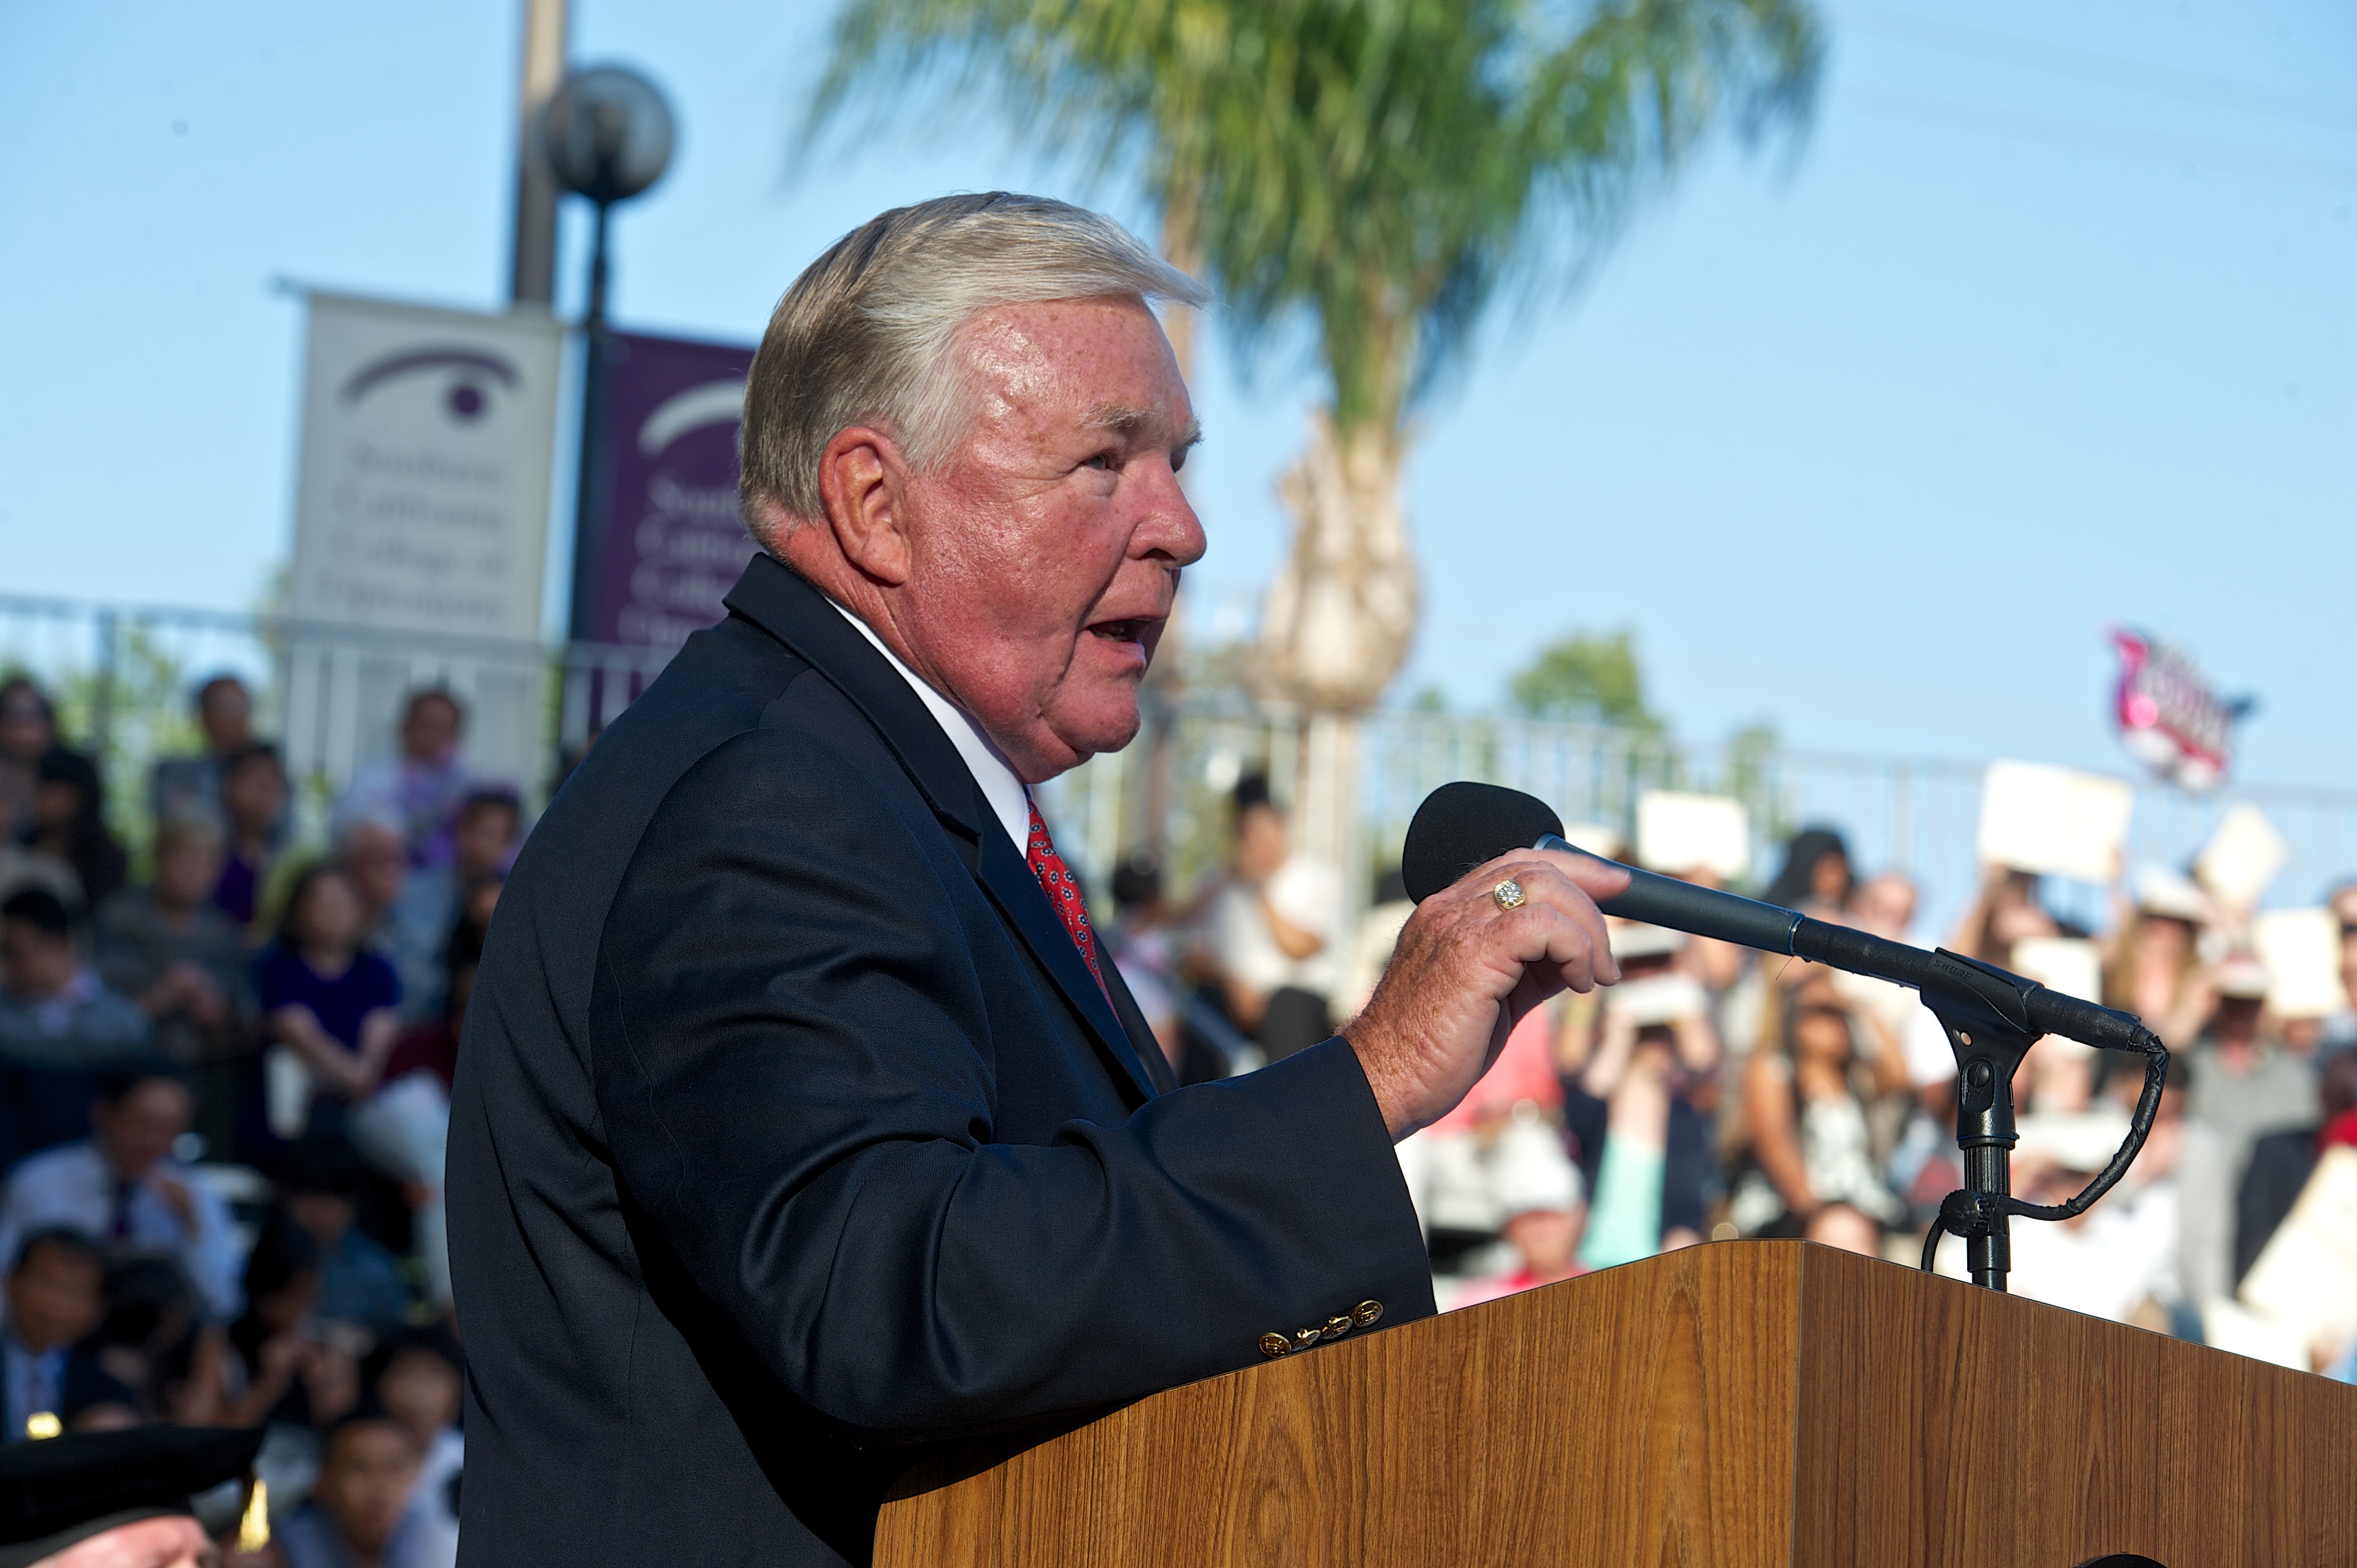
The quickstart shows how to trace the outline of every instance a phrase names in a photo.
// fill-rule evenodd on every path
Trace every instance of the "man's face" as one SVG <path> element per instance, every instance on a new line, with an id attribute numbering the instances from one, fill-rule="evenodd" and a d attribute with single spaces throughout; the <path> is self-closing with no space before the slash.
<path id="1" fill-rule="evenodd" d="M 136 1083 L 112 1106 L 102 1102 L 92 1109 L 93 1129 L 113 1168 L 126 1178 L 139 1178 L 168 1154 L 175 1141 L 188 1129 L 193 1108 L 189 1092 L 181 1083 L 157 1077 Z"/>
<path id="2" fill-rule="evenodd" d="M 382 1547 L 399 1520 L 419 1466 L 419 1456 L 408 1434 L 390 1422 L 363 1422 L 340 1429 L 332 1439 L 314 1491 L 319 1505 L 349 1541 L 371 1554 Z"/>
<path id="3" fill-rule="evenodd" d="M 19 997 L 40 1000 L 61 993 L 72 982 L 76 968 L 74 950 L 70 937 L 54 936 L 26 920 L 9 920 L 0 924 L 0 971 L 4 971 L 8 990 Z"/>
<path id="4" fill-rule="evenodd" d="M 174 839 L 157 852 L 153 889 L 157 902 L 171 909 L 189 909 L 206 900 L 219 878 L 222 860 L 218 846 L 209 840 L 191 835 Z"/>
<path id="5" fill-rule="evenodd" d="M 17 1337 L 29 1349 L 39 1351 L 79 1342 L 96 1329 L 104 1315 L 102 1272 L 95 1261 L 48 1245 L 38 1247 L 8 1276 L 6 1287 L 11 1320 Z"/>
<path id="6" fill-rule="evenodd" d="M 43 703 L 32 691 L 21 685 L 12 685 L 0 692 L 0 754 L 22 764 L 31 764 L 54 743 L 55 731 Z"/>
<path id="7" fill-rule="evenodd" d="M 1240 880 L 1253 884 L 1264 883 L 1281 870 L 1289 854 L 1285 819 L 1273 805 L 1257 804 L 1245 808 L 1239 815 L 1236 832 L 1235 870 Z"/>
<path id="8" fill-rule="evenodd" d="M 461 736 L 461 719 L 455 703 L 444 697 L 429 696 L 418 699 L 410 707 L 404 718 L 402 732 L 403 748 L 407 757 L 416 761 L 437 766 L 445 762 L 457 751 Z"/>
<path id="9" fill-rule="evenodd" d="M 390 907 L 400 895 L 406 872 L 406 852 L 399 835 L 381 824 L 364 822 L 350 830 L 343 840 L 340 859 L 351 880 L 350 890 L 356 891 L 369 909 L 380 911 Z"/>
<path id="10" fill-rule="evenodd" d="M 1039 781 L 1128 742 L 1138 727 L 1137 691 L 1168 620 L 1181 568 L 1202 556 L 1205 536 L 1176 478 L 1195 433 L 1191 407 L 1168 342 L 1151 313 L 1136 301 L 1090 300 L 1010 306 L 984 313 L 963 328 L 951 352 L 965 360 L 971 424 L 960 446 L 932 472 L 909 477 L 903 496 L 911 555 L 909 578 L 895 618 L 919 668 L 974 715 L 1028 781 Z"/>
<path id="11" fill-rule="evenodd" d="M 219 754 L 248 745 L 252 738 L 252 703 L 242 683 L 223 680 L 206 686 L 199 703 L 199 719 L 211 750 Z"/>
<path id="12" fill-rule="evenodd" d="M 502 802 L 488 801 L 475 805 L 463 814 L 457 832 L 457 850 L 459 872 L 463 877 L 472 877 L 498 868 L 515 842 L 518 822 L 516 813 Z"/>

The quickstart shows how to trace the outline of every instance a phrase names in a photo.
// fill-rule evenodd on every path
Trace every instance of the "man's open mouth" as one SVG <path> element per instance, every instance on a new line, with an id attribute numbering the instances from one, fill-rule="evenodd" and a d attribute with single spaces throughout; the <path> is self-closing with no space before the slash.
<path id="1" fill-rule="evenodd" d="M 1108 640 L 1122 642 L 1142 642 L 1146 622 L 1141 619 L 1116 619 L 1093 624 L 1087 628 L 1094 635 Z"/>

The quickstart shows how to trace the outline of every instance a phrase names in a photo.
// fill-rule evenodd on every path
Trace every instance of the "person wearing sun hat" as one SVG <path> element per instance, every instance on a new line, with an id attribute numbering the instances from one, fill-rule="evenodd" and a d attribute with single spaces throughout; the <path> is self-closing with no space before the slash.
<path id="1" fill-rule="evenodd" d="M 233 1530 L 238 1551 L 257 1552 L 268 1543 L 267 1500 L 259 1482 L 250 1481 L 226 1501 L 214 1497 L 227 1483 L 248 1479 L 264 1430 L 154 1425 L 104 1433 L 78 1434 L 10 1445 L 0 1452 L 0 1568 L 202 1568 L 216 1562 L 215 1539 Z"/>

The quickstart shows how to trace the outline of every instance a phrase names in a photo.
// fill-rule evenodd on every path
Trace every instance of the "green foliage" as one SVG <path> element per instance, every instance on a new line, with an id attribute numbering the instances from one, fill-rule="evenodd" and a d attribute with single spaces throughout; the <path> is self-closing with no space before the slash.
<path id="1" fill-rule="evenodd" d="M 1208 273 L 1246 357 L 1302 314 L 1315 323 L 1340 429 L 1397 430 L 1416 393 L 1451 365 L 1501 282 L 1574 281 L 1642 191 L 1674 171 L 1709 130 L 1729 120 L 1747 135 L 1806 123 L 1823 46 L 1807 0 L 1609 0 L 1572 9 L 1534 0 L 850 0 L 837 21 L 831 68 L 811 113 L 811 130 L 833 119 L 859 88 L 870 91 L 878 117 L 904 115 L 911 86 L 943 68 L 964 88 L 989 88 L 1025 134 L 1049 149 L 1091 148 L 1100 174 L 1135 163 L 1166 219 L 1165 248 L 1178 264 Z"/>
<path id="2" fill-rule="evenodd" d="M 1509 694 L 1514 709 L 1527 717 L 1590 723 L 1656 735 L 1664 729 L 1663 721 L 1647 706 L 1632 635 L 1626 628 L 1605 635 L 1572 634 L 1547 645 L 1510 682 Z"/>
<path id="3" fill-rule="evenodd" d="M 1437 683 L 1426 682 L 1412 694 L 1406 704 L 1407 711 L 1419 714 L 1446 714 L 1450 709 L 1446 692 Z"/>

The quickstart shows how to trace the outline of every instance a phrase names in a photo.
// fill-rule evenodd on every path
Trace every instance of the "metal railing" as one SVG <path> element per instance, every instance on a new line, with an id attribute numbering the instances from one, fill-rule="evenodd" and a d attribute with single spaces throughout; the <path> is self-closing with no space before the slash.
<path id="1" fill-rule="evenodd" d="M 1904 870 L 1925 890 L 1924 931 L 1941 932 L 1977 884 L 1975 837 L 1985 762 L 1684 742 L 1664 736 L 1500 716 L 1384 711 L 1346 721 L 1221 694 L 1149 701 L 1145 731 L 1128 749 L 1097 758 L 1040 789 L 1068 854 L 1098 895 L 1125 850 L 1150 842 L 1162 849 L 1171 892 L 1183 898 L 1224 856 L 1230 789 L 1245 770 L 1265 770 L 1308 848 L 1347 869 L 1352 898 L 1365 900 L 1374 868 L 1395 861 L 1413 809 L 1437 785 L 1460 777 L 1506 784 L 1546 798 L 1566 818 L 1630 832 L 1640 795 L 1662 787 L 1728 794 L 1742 801 L 1752 825 L 1754 886 L 1772 873 L 1772 846 L 1798 826 L 1825 822 L 1843 831 L 1861 868 Z M 255 691 L 259 730 L 281 738 L 316 813 L 361 761 L 390 752 L 402 701 L 423 685 L 449 689 L 469 706 L 468 752 L 477 768 L 539 795 L 565 753 L 577 749 L 646 689 L 669 659 L 662 650 L 452 639 L 297 622 L 287 618 L 0 596 L 0 670 L 27 670 L 59 699 L 68 737 L 100 753 L 113 781 L 117 825 L 140 839 L 144 779 L 154 757 L 194 743 L 188 699 L 196 682 L 218 671 L 237 672 Z M 2235 800 L 2263 808 L 2292 846 L 2270 901 L 2306 904 L 2357 868 L 2357 790 L 2235 784 L 2208 798 L 2139 779 L 2129 843 L 2132 860 L 2184 865 Z M 2104 890 L 2056 882 L 2049 897 L 2086 924 L 2104 924 Z"/>

